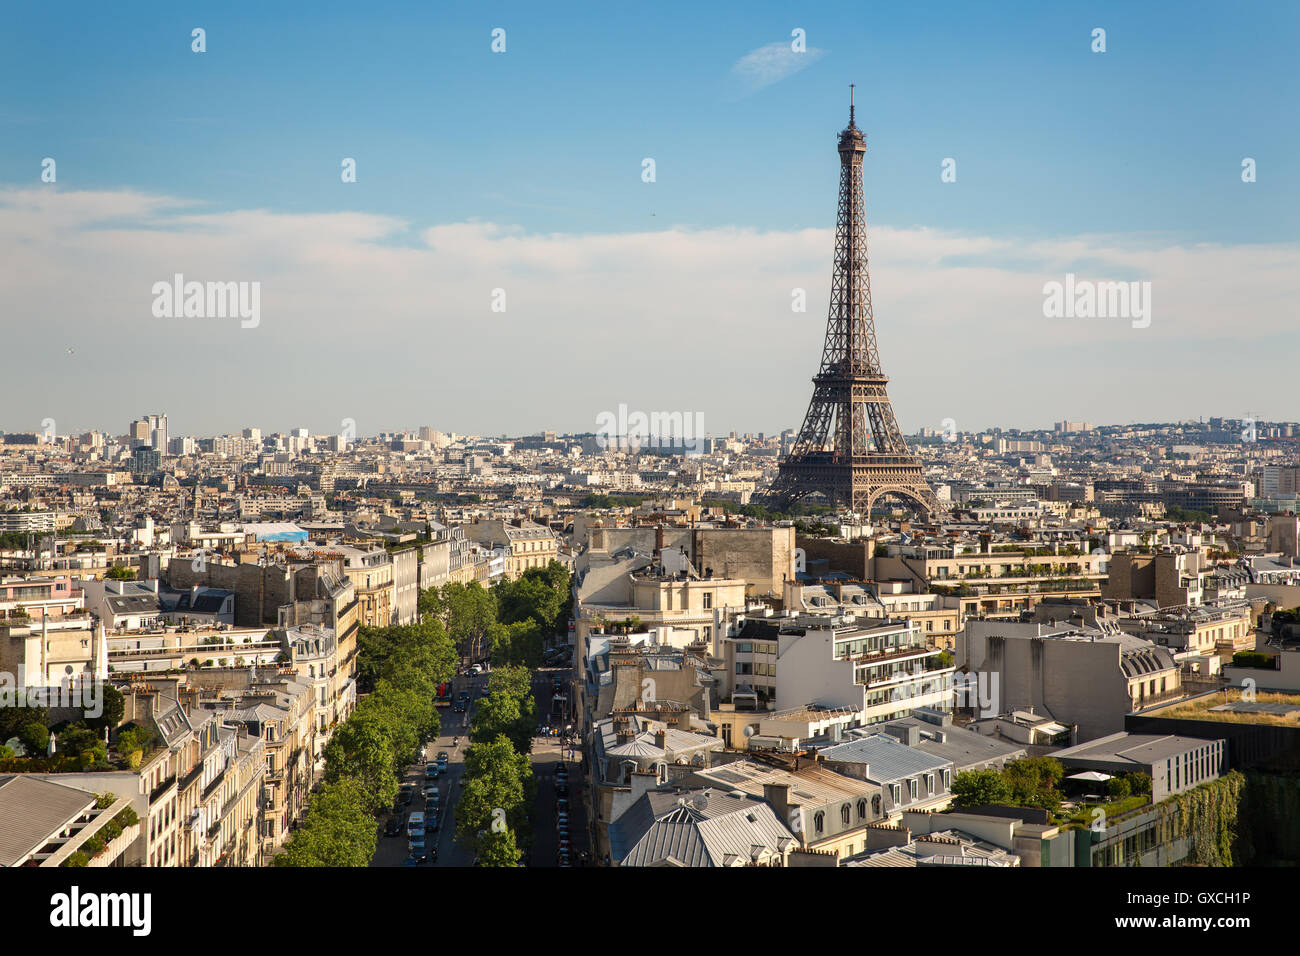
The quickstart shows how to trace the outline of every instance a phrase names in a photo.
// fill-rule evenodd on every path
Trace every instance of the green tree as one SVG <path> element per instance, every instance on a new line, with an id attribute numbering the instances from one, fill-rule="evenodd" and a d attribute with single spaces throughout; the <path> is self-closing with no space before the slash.
<path id="1" fill-rule="evenodd" d="M 379 712 L 361 712 L 359 708 L 350 718 L 337 727 L 324 751 L 326 765 L 325 778 L 328 783 L 349 782 L 357 788 L 367 812 L 372 815 L 387 809 L 395 800 L 399 789 L 395 769 L 397 763 L 388 726 Z"/>
<path id="2" fill-rule="evenodd" d="M 69 726 L 57 735 L 57 748 L 60 753 L 73 757 L 88 755 L 96 762 L 106 758 L 106 747 L 99 735 L 82 724 L 75 724 Z"/>
<path id="3" fill-rule="evenodd" d="M 1147 774 L 1140 772 L 1133 772 L 1122 775 L 1128 781 L 1131 795 L 1151 795 L 1151 779 Z"/>
<path id="4" fill-rule="evenodd" d="M 120 564 L 115 564 L 105 572 L 105 579 L 132 581 L 136 580 L 137 574 L 137 569 Z"/>
<path id="5" fill-rule="evenodd" d="M 33 722 L 24 726 L 19 732 L 18 736 L 26 749 L 28 756 L 39 756 L 47 751 L 50 732 L 44 725 Z"/>
<path id="6" fill-rule="evenodd" d="M 368 796 L 363 786 L 355 779 L 347 778 L 323 784 L 311 799 L 301 827 L 285 845 L 285 851 L 275 858 L 275 865 L 289 867 L 367 867 L 374 854 L 378 843 L 375 823 L 368 806 Z"/>
<path id="7" fill-rule="evenodd" d="M 528 757 L 518 753 L 506 737 L 501 735 L 491 741 L 472 745 L 466 752 L 464 786 L 456 807 L 458 835 L 464 842 L 473 843 L 479 831 L 489 829 L 499 809 L 504 813 L 506 823 L 517 834 L 529 831 L 528 809 L 537 790 Z"/>
<path id="8" fill-rule="evenodd" d="M 1125 776 L 1113 776 L 1107 783 L 1107 792 L 1110 797 L 1117 799 L 1122 799 L 1131 795 L 1132 789 L 1132 785 L 1129 779 Z"/>
<path id="9" fill-rule="evenodd" d="M 521 666 L 506 666 L 492 671 L 489 677 L 488 683 L 489 693 L 500 692 L 506 693 L 520 700 L 532 698 L 532 675 L 528 668 Z"/>
<path id="10" fill-rule="evenodd" d="M 517 847 L 514 832 L 507 826 L 497 828 L 489 827 L 477 841 L 478 867 L 517 867 L 522 854 Z"/>
<path id="11" fill-rule="evenodd" d="M 108 682 L 100 683 L 102 698 L 102 707 L 101 714 L 97 717 L 87 719 L 88 726 L 101 730 L 114 727 L 121 721 L 125 713 L 125 696 Z"/>
<path id="12" fill-rule="evenodd" d="M 50 723 L 49 711 L 45 708 L 38 706 L 0 706 L 0 740 L 6 740 L 15 735 L 19 735 L 22 728 L 33 723 L 48 727 Z"/>
<path id="13" fill-rule="evenodd" d="M 952 784 L 954 806 L 959 808 L 991 804 L 1005 804 L 1011 796 L 1010 789 L 999 770 L 983 770 L 958 772 Z"/>
<path id="14" fill-rule="evenodd" d="M 483 657 L 490 627 L 497 622 L 496 598 L 493 593 L 476 582 L 467 585 L 456 582 L 450 582 L 443 586 L 434 605 L 440 621 L 461 654 L 473 660 Z"/>
<path id="15" fill-rule="evenodd" d="M 530 715 L 524 711 L 519 699 L 508 693 L 498 691 L 479 701 L 470 732 L 470 739 L 476 743 L 485 743 L 502 736 L 507 738 L 517 752 L 529 753 L 536 724 Z"/>

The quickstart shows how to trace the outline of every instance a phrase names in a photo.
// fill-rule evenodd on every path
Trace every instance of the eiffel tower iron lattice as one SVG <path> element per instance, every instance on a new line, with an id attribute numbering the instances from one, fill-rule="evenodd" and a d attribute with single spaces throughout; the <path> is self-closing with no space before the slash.
<path id="1" fill-rule="evenodd" d="M 921 460 L 907 446 L 886 391 L 887 377 L 883 374 L 878 354 L 869 280 L 863 178 L 864 135 L 855 123 L 851 86 L 850 123 L 839 135 L 840 176 L 833 275 L 825 344 L 811 402 L 797 438 L 789 454 L 780 462 L 778 475 L 762 500 L 778 509 L 817 492 L 830 501 L 865 515 L 884 496 L 909 501 L 934 516 L 942 509 L 926 478 Z"/>

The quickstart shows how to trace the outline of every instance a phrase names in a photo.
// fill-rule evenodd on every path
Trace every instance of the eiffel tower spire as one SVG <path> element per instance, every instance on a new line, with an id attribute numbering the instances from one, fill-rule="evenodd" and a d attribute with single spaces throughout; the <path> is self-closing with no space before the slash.
<path id="1" fill-rule="evenodd" d="M 885 495 L 906 500 L 933 514 L 940 510 L 919 458 L 910 452 L 892 410 L 878 353 L 869 278 L 863 180 L 864 133 L 856 126 L 852 84 L 849 125 L 839 133 L 840 181 L 831 294 L 825 344 L 811 402 L 792 452 L 781 461 L 778 475 L 764 500 L 779 508 L 816 492 L 834 503 L 865 514 Z"/>

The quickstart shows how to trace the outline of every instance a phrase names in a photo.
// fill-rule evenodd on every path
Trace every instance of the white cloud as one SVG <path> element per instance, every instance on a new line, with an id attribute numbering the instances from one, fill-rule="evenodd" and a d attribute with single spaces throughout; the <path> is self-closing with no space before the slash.
<path id="1" fill-rule="evenodd" d="M 747 95 L 780 81 L 802 70 L 823 56 L 826 51 L 809 47 L 804 52 L 794 52 L 790 41 L 780 41 L 757 48 L 740 58 L 732 67 L 730 73 L 733 88 L 737 95 Z"/>
<path id="2" fill-rule="evenodd" d="M 784 232 L 725 228 L 610 234 L 535 234 L 510 225 L 480 222 L 444 224 L 414 232 L 400 218 L 352 213 L 207 212 L 175 197 L 19 189 L 0 192 L 0 284 L 5 290 L 3 333 L 8 364 L 0 389 L 0 430 L 34 429 L 42 418 L 118 432 L 145 410 L 167 410 L 176 434 L 224 432 L 244 426 L 334 428 L 344 416 L 356 419 L 360 433 L 420 425 L 490 433 L 593 428 L 597 412 L 618 407 L 702 412 L 711 433 L 796 427 L 805 409 L 824 334 L 833 240 L 830 228 Z M 1043 424 L 1064 417 L 1104 422 L 1254 413 L 1293 418 L 1291 358 L 1300 342 L 1295 303 L 1300 300 L 1300 250 L 1294 245 L 1212 246 L 1106 236 L 1022 240 L 880 226 L 870 230 L 873 291 L 881 354 L 900 421 L 908 431 L 954 417 L 959 428 Z M 1049 320 L 1042 316 L 1042 284 L 1071 270 L 1081 278 L 1152 281 L 1152 327 L 1134 330 L 1125 320 Z M 150 286 L 179 272 L 189 279 L 262 282 L 261 325 L 242 330 L 236 320 L 152 318 Z M 791 313 L 793 288 L 807 289 L 808 312 Z M 489 311 L 495 288 L 506 289 L 506 313 Z"/>

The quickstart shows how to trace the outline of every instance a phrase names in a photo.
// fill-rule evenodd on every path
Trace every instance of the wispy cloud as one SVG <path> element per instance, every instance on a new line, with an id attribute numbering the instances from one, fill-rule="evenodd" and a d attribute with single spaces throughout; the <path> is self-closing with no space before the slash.
<path id="1" fill-rule="evenodd" d="M 0 324 L 7 354 L 24 356 L 0 375 L 0 428 L 31 431 L 47 415 L 70 427 L 118 429 L 141 408 L 164 402 L 178 432 L 209 433 L 245 426 L 329 428 L 351 416 L 364 433 L 419 424 L 486 433 L 594 427 L 596 411 L 619 405 L 700 411 L 717 431 L 793 428 L 806 406 L 825 331 L 833 230 L 669 229 L 623 233 L 538 233 L 500 222 L 419 223 L 358 212 L 290 214 L 266 210 L 204 211 L 186 200 L 149 194 L 0 189 Z M 1282 416 L 1294 407 L 1292 357 L 1300 347 L 1293 303 L 1300 298 L 1300 248 L 1296 244 L 1184 245 L 1167 238 L 1095 235 L 1033 240 L 880 225 L 871 227 L 871 273 L 881 353 L 900 420 L 908 430 L 955 417 L 962 428 L 1084 418 L 1095 421 L 1168 420 L 1203 414 Z M 1129 321 L 1047 319 L 1042 286 L 1070 272 L 1091 280 L 1151 280 L 1154 304 L 1151 328 L 1134 330 Z M 244 330 L 237 321 L 153 318 L 151 285 L 177 273 L 198 281 L 261 281 L 261 325 Z M 791 311 L 794 289 L 807 290 L 807 312 Z M 490 310 L 495 288 L 509 295 L 506 313 Z M 537 378 L 542 359 L 559 362 L 557 375 Z"/>
<path id="2" fill-rule="evenodd" d="M 749 95 L 799 72 L 823 56 L 826 51 L 810 47 L 801 52 L 795 52 L 790 41 L 780 41 L 760 47 L 746 54 L 733 64 L 730 73 L 730 84 L 732 96 L 740 97 Z"/>

